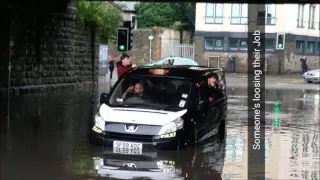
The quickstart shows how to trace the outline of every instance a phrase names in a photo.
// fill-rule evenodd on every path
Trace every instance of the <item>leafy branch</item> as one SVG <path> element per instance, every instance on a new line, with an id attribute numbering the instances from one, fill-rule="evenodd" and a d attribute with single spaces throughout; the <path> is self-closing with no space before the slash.
<path id="1" fill-rule="evenodd" d="M 175 3 L 150 3 L 146 2 L 146 3 L 142 2 L 135 4 L 136 15 L 139 23 L 139 28 L 149 28 L 155 26 L 171 28 L 178 30 L 182 29 L 190 29 L 194 28 L 195 22 L 195 5 L 197 4 L 192 2 L 188 3 L 183 2 Z"/>
<path id="2" fill-rule="evenodd" d="M 121 6 L 111 2 L 91 1 L 81 0 L 77 0 L 76 2 L 77 14 L 77 22 L 85 27 L 87 27 L 94 28 L 100 32 L 101 37 L 101 41 L 107 42 L 105 41 L 107 41 L 115 35 L 115 30 L 120 24 L 123 21 L 122 12 Z"/>

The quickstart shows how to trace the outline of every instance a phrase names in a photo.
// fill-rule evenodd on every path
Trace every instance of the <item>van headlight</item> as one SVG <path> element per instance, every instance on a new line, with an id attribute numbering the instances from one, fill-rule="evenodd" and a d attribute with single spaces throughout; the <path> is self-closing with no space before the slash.
<path id="1" fill-rule="evenodd" d="M 95 116 L 95 126 L 99 128 L 104 131 L 105 129 L 105 122 L 103 118 L 101 116 L 99 112 L 97 112 L 97 114 Z"/>
<path id="2" fill-rule="evenodd" d="M 181 118 L 179 118 L 167 124 L 163 125 L 158 134 L 158 135 L 162 135 L 170 133 L 175 132 L 178 130 L 183 128 L 183 119 Z"/>

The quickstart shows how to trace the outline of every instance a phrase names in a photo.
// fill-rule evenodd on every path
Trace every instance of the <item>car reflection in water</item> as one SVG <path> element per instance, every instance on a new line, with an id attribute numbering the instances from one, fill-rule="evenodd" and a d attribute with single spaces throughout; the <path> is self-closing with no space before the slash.
<path id="1" fill-rule="evenodd" d="M 92 147 L 92 158 L 94 161 L 94 167 L 100 177 L 104 177 L 120 179 L 135 179 L 139 178 L 146 179 L 159 179 L 163 180 L 182 179 L 180 180 L 189 179 L 196 179 L 207 180 L 216 179 L 214 180 L 222 179 L 221 175 L 224 163 L 225 143 L 224 135 L 218 134 L 194 147 L 178 151 L 156 151 L 150 150 L 145 152 L 141 155 L 130 155 L 114 154 L 112 148 L 102 149 L 98 147 Z"/>

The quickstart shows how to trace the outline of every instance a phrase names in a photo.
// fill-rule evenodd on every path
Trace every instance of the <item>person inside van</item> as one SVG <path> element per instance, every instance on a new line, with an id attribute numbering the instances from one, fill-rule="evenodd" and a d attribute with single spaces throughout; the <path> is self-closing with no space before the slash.
<path id="1" fill-rule="evenodd" d="M 124 93 L 122 96 L 122 99 L 125 99 L 133 97 L 138 97 L 142 99 L 146 100 L 149 98 L 145 95 L 144 91 L 144 87 L 142 83 L 137 83 L 133 86 L 130 86 Z"/>
<path id="2" fill-rule="evenodd" d="M 207 82 L 208 88 L 207 90 L 208 100 L 211 104 L 214 101 L 219 99 L 223 97 L 223 93 L 221 88 L 219 84 L 218 83 L 218 76 L 216 74 L 212 73 L 211 73 L 207 75 Z"/>

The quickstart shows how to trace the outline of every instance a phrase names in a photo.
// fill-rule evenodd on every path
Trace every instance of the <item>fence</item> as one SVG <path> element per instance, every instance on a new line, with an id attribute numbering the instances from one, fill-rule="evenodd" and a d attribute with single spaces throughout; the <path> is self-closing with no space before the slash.
<path id="1" fill-rule="evenodd" d="M 220 56 L 210 56 L 206 58 L 206 66 L 210 67 L 221 68 L 220 66 L 220 62 L 221 58 Z"/>
<path id="2" fill-rule="evenodd" d="M 177 44 L 172 43 L 168 44 L 162 44 L 161 49 L 161 58 L 164 58 L 172 56 L 176 56 L 183 57 L 187 58 L 194 59 L 194 44 Z"/>

